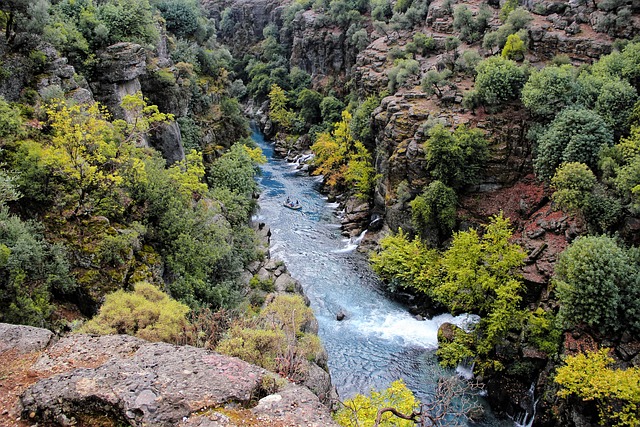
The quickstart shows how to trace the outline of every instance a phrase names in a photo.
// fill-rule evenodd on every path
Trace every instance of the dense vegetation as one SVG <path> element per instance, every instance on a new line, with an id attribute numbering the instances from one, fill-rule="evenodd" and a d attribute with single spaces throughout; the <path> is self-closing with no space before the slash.
<path id="1" fill-rule="evenodd" d="M 424 0 L 297 0 L 283 6 L 281 19 L 264 27 L 259 42 L 235 58 L 216 38 L 230 40 L 243 26 L 229 4 L 217 13 L 207 13 L 198 0 L 10 0 L 0 4 L 0 25 L 4 30 L 0 82 L 5 98 L 0 103 L 0 321 L 73 329 L 67 309 L 95 318 L 83 326 L 87 332 L 128 333 L 150 339 L 197 344 L 238 356 L 298 380 L 305 369 L 303 361 L 321 359 L 319 343 L 304 329 L 311 313 L 297 297 L 282 295 L 264 304 L 274 285 L 255 278 L 247 285 L 239 277 L 244 267 L 261 257 L 248 221 L 256 206 L 256 165 L 265 159 L 245 138 L 250 134 L 238 100 L 267 101 L 270 135 L 288 150 L 309 146 L 313 152 L 312 173 L 321 174 L 330 194 L 386 207 L 395 203 L 407 227 L 391 229 L 371 263 L 390 290 L 415 293 L 427 308 L 478 314 L 475 326 L 441 331 L 438 355 L 446 367 L 473 360 L 476 373 L 490 379 L 496 373 L 529 382 L 538 372 L 554 372 L 559 399 L 595 402 L 602 424 L 637 425 L 637 371 L 602 351 L 563 358 L 569 336 L 584 334 L 606 344 L 637 342 L 640 337 L 640 256 L 627 229 L 640 213 L 640 43 L 616 40 L 613 51 L 591 64 L 573 65 L 566 55 L 530 64 L 534 15 L 514 0 L 498 5 L 442 3 L 433 14 L 451 21 L 446 36 L 425 31 L 431 2 Z M 477 218 L 461 207 L 461 201 L 488 178 L 486 168 L 502 142 L 497 132 L 463 124 L 493 114 L 508 119 L 511 110 L 527 115 L 526 140 L 533 148 L 529 166 L 557 208 L 585 227 L 557 259 L 551 283 L 542 291 L 530 288 L 521 278 L 523 263 L 532 261 L 517 243 L 508 217 Z M 391 180 L 376 194 L 384 150 L 375 143 L 385 130 L 372 127 L 372 114 L 380 104 L 385 115 L 391 112 L 383 97 L 411 92 L 424 101 L 424 109 L 456 110 L 456 119 L 428 115 L 409 146 L 418 149 L 418 179 Z M 376 37 L 389 46 L 376 82 L 361 82 L 342 70 L 323 75 L 302 62 L 292 67 L 292 34 L 308 10 L 314 13 L 313 25 L 344 37 L 345 58 L 356 58 Z M 77 102 L 73 92 L 101 80 L 104 49 L 122 41 L 141 44 L 147 58 L 140 92 L 123 97 L 119 106 Z M 337 416 L 345 426 L 373 421 L 380 405 L 392 405 L 408 416 L 419 406 L 401 383 L 394 383 L 389 390 L 348 401 Z M 614 33 L 632 22 L 633 6 L 610 1 L 592 4 L 604 16 L 592 25 L 596 31 Z M 159 152 L 147 146 L 149 136 L 178 124 L 185 156 L 169 165 Z M 68 60 L 76 74 L 63 81 L 50 75 L 53 64 L 60 61 L 52 49 Z M 547 367 L 504 351 L 511 346 L 549 362 Z M 243 301 L 248 287 L 259 290 Z M 283 313 L 294 306 L 295 318 Z M 398 128 L 411 120 L 399 117 Z"/>
<path id="2" fill-rule="evenodd" d="M 60 307 L 74 302 L 85 315 L 92 315 L 109 293 L 99 315 L 86 326 L 86 331 L 132 333 L 146 338 L 176 341 L 191 317 L 204 310 L 236 307 L 241 302 L 244 285 L 239 278 L 244 266 L 261 257 L 248 219 L 255 208 L 256 166 L 264 157 L 243 138 L 249 131 L 234 96 L 239 87 L 227 71 L 230 54 L 215 43 L 214 27 L 196 1 L 58 1 L 16 2 L 3 3 L 1 14 L 8 44 L 25 43 L 44 49 L 49 42 L 76 67 L 76 81 L 93 80 L 100 50 L 116 42 L 136 42 L 152 50 L 165 27 L 170 41 L 169 53 L 176 66 L 150 68 L 148 85 L 161 85 L 186 102 L 187 108 L 178 117 L 163 111 L 139 93 L 123 96 L 118 110 L 110 111 L 100 103 L 75 103 L 67 86 L 59 84 L 35 91 L 27 80 L 22 96 L 12 103 L 0 98 L 1 155 L 0 244 L 0 302 L 0 321 L 66 328 Z M 186 157 L 169 165 L 156 149 L 145 148 L 146 137 L 176 121 L 183 129 Z M 37 47 L 30 52 L 26 76 L 44 72 L 50 58 Z M 23 31 L 28 31 L 35 41 L 25 42 Z M 162 102 L 160 94 L 152 91 L 149 96 Z"/>

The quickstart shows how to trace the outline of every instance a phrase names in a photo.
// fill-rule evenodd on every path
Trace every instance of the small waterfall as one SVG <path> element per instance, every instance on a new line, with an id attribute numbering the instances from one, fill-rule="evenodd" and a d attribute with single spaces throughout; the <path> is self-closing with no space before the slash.
<path id="1" fill-rule="evenodd" d="M 346 244 L 344 248 L 332 251 L 335 253 L 343 253 L 350 252 L 356 249 L 363 239 L 367 231 L 365 228 L 364 232 L 363 230 L 360 235 L 354 238 L 355 237 L 351 237 L 348 239 L 343 239 L 343 240 Z"/>
<path id="2" fill-rule="evenodd" d="M 473 371 L 475 362 L 471 361 L 471 359 L 467 359 L 459 364 L 456 368 L 456 373 L 461 377 L 467 380 L 472 380 L 474 377 Z"/>
<path id="3" fill-rule="evenodd" d="M 535 419 L 536 413 L 536 409 L 539 399 L 535 399 L 535 383 L 532 383 L 528 392 L 529 398 L 532 403 L 532 411 L 531 415 L 527 410 L 512 418 L 514 422 L 514 427 L 532 427 Z"/>

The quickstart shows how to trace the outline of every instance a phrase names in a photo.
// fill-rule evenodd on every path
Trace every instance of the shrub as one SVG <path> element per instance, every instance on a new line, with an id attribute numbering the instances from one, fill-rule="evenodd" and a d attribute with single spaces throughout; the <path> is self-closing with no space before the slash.
<path id="1" fill-rule="evenodd" d="M 556 317 L 551 311 L 546 311 L 539 307 L 535 311 L 530 312 L 525 324 L 525 336 L 526 342 L 531 344 L 541 351 L 550 356 L 557 354 L 562 335 L 562 329 Z"/>
<path id="2" fill-rule="evenodd" d="M 613 144 L 613 134 L 602 118 L 595 112 L 582 108 L 570 108 L 564 110 L 556 117 L 547 130 L 543 133 L 538 142 L 534 164 L 535 170 L 540 179 L 549 181 L 560 164 L 564 162 L 576 162 L 583 163 L 593 169 L 596 165 L 597 160 L 602 149 Z"/>
<path id="3" fill-rule="evenodd" d="M 497 107 L 501 104 L 518 98 L 521 90 L 526 81 L 527 75 L 526 70 L 518 66 L 514 61 L 497 56 L 494 56 L 480 62 L 476 68 L 477 75 L 475 87 L 481 103 L 488 106 Z"/>
<path id="4" fill-rule="evenodd" d="M 0 97 L 0 138 L 7 139 L 15 138 L 19 133 L 21 129 L 22 123 L 20 112 L 17 108 L 12 107 L 3 97 Z"/>
<path id="5" fill-rule="evenodd" d="M 153 285 L 145 282 L 140 282 L 134 285 L 134 292 L 120 290 L 108 295 L 96 316 L 81 327 L 78 332 L 100 334 L 127 334 L 151 341 L 177 342 L 183 330 L 188 324 L 186 316 L 190 309 L 185 305 L 172 299 L 166 294 Z"/>
<path id="6" fill-rule="evenodd" d="M 586 236 L 576 240 L 560 255 L 556 266 L 554 282 L 560 305 L 560 316 L 570 324 L 584 323 L 604 333 L 628 328 L 637 331 L 640 326 L 640 313 L 637 300 L 640 291 L 639 270 L 638 265 L 631 259 L 629 251 L 619 246 L 614 239 L 604 236 Z"/>
<path id="7" fill-rule="evenodd" d="M 422 195 L 417 196 L 411 203 L 412 215 L 412 224 L 418 230 L 422 230 L 426 228 L 431 228 L 435 229 L 440 239 L 449 236 L 456 223 L 456 207 L 457 199 L 455 191 L 441 182 L 436 180 L 429 184 Z"/>
<path id="8" fill-rule="evenodd" d="M 555 190 L 553 197 L 553 201 L 562 209 L 569 211 L 582 211 L 588 202 L 588 198 L 598 181 L 592 171 L 584 163 L 563 163 L 557 170 L 551 181 L 552 186 Z"/>
<path id="9" fill-rule="evenodd" d="M 469 129 L 464 125 L 460 125 L 452 133 L 442 125 L 438 124 L 429 131 L 429 137 L 424 145 L 428 171 L 434 179 L 441 181 L 446 185 L 455 188 L 460 188 L 466 185 L 475 183 L 480 176 L 480 171 L 488 154 L 488 143 L 480 129 Z"/>
<path id="10" fill-rule="evenodd" d="M 317 336 L 304 332 L 313 318 L 313 311 L 306 306 L 301 295 L 279 295 L 262 310 L 256 318 L 236 322 L 220 342 L 216 350 L 222 353 L 234 356 L 276 372 L 298 382 L 306 375 L 306 361 L 313 361 L 318 359 L 323 351 L 322 346 Z"/>
<path id="11" fill-rule="evenodd" d="M 609 354 L 609 349 L 604 348 L 596 352 L 590 352 L 568 357 L 565 361 L 566 365 L 558 368 L 554 381 L 561 387 L 557 393 L 559 397 L 565 398 L 574 395 L 580 397 L 584 402 L 595 401 L 599 412 L 600 424 L 621 427 L 638 425 L 639 417 L 638 408 L 640 404 L 640 369 L 636 367 L 625 369 L 611 369 L 615 361 Z"/>

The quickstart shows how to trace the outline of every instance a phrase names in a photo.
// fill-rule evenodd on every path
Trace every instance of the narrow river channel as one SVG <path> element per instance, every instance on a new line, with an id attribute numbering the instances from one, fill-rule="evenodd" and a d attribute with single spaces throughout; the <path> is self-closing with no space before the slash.
<path id="1" fill-rule="evenodd" d="M 332 381 L 342 399 L 352 397 L 357 393 L 368 393 L 372 388 L 383 389 L 400 377 L 418 397 L 425 400 L 440 375 L 451 375 L 439 368 L 435 356 L 438 327 L 444 322 L 464 323 L 465 316 L 453 317 L 447 314 L 424 321 L 417 320 L 402 306 L 388 299 L 378 288 L 379 284 L 369 267 L 364 255 L 356 251 L 356 243 L 341 236 L 335 204 L 330 204 L 318 191 L 320 180 L 298 171 L 296 165 L 274 157 L 272 145 L 264 140 L 262 134 L 254 131 L 252 138 L 262 149 L 268 160 L 261 168 L 263 173 L 258 179 L 262 191 L 259 201 L 260 208 L 256 218 L 271 227 L 271 257 L 285 262 L 292 276 L 301 282 L 319 324 L 319 335 L 329 355 L 329 365 Z M 300 202 L 303 209 L 296 211 L 285 208 L 283 203 L 287 197 Z M 336 315 L 342 311 L 346 316 L 344 320 L 337 322 Z M 500 425 L 494 419 L 482 426 Z"/>

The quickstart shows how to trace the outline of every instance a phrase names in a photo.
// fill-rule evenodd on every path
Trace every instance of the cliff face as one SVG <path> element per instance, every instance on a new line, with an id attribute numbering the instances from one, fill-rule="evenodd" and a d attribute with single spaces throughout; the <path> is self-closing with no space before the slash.
<path id="1" fill-rule="evenodd" d="M 475 51 L 481 59 L 492 54 L 477 43 L 463 43 L 454 50 L 445 50 L 447 37 L 460 36 L 453 24 L 454 3 L 438 0 L 430 2 L 425 19 L 410 31 L 376 27 L 367 22 L 364 27 L 371 42 L 361 51 L 349 50 L 346 33 L 311 10 L 296 14 L 289 32 L 280 32 L 291 48 L 290 63 L 311 73 L 316 89 L 342 91 L 335 81 L 349 81 L 359 97 L 378 95 L 390 86 L 390 70 L 395 66 L 393 54 L 407 47 L 415 33 L 422 33 L 434 39 L 429 51 L 411 56 L 418 62 L 419 72 L 401 83 L 393 95 L 384 98 L 370 118 L 374 139 L 375 167 L 379 176 L 371 205 L 340 200 L 349 217 L 344 230 L 353 236 L 369 225 L 368 241 L 372 246 L 387 230 L 411 229 L 409 201 L 422 192 L 432 179 L 427 171 L 423 145 L 427 138 L 425 130 L 438 121 L 452 128 L 461 124 L 482 129 L 491 142 L 489 159 L 477 184 L 461 190 L 458 205 L 458 228 L 463 229 L 485 223 L 488 217 L 503 211 L 511 220 L 515 232 L 514 241 L 523 247 L 528 256 L 522 271 L 526 289 L 523 306 L 553 310 L 557 308 L 549 283 L 558 256 L 576 237 L 586 233 L 587 229 L 581 219 L 555 210 L 550 201 L 550 192 L 532 173 L 533 144 L 527 136 L 533 120 L 518 101 L 509 104 L 502 112 L 470 111 L 461 105 L 464 94 L 473 88 L 473 77 L 456 76 L 453 88 L 447 88 L 441 96 L 426 94 L 419 86 L 421 77 L 429 70 L 450 68 L 468 50 Z M 640 1 L 623 2 L 530 0 L 520 4 L 531 12 L 533 20 L 527 26 L 527 61 L 534 67 L 541 67 L 558 55 L 566 55 L 574 65 L 589 64 L 613 50 L 616 39 L 630 39 L 640 34 Z M 490 401 L 498 412 L 514 415 L 527 411 L 532 414 L 534 405 L 538 402 L 536 425 L 593 425 L 592 408 L 573 402 L 558 408 L 552 378 L 557 362 L 549 360 L 547 355 L 525 344 L 521 336 L 514 334 L 498 347 L 496 358 L 505 364 L 504 372 L 486 378 Z M 565 333 L 561 354 L 572 354 L 598 341 L 582 330 Z M 630 217 L 621 232 L 628 241 L 637 241 L 639 221 Z M 629 343 L 615 343 L 617 358 L 630 364 L 637 353 L 628 351 Z M 488 23 L 489 30 L 495 30 L 503 23 L 497 18 L 501 2 L 489 1 L 493 14 Z M 482 2 L 462 2 L 476 14 Z"/>

